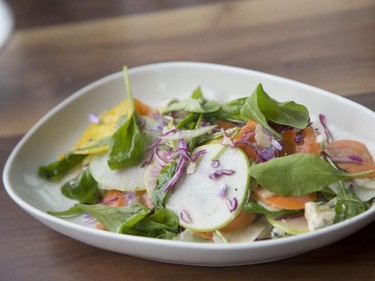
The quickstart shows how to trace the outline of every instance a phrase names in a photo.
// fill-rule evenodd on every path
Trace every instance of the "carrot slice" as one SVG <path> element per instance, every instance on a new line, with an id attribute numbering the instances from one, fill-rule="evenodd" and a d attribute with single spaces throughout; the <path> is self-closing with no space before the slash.
<path id="1" fill-rule="evenodd" d="M 228 232 L 238 230 L 243 228 L 251 224 L 255 220 L 256 216 L 255 214 L 243 211 L 239 213 L 235 219 L 226 226 L 221 229 L 219 229 L 223 232 Z"/>
<path id="2" fill-rule="evenodd" d="M 317 197 L 316 193 L 313 193 L 301 196 L 283 196 L 272 193 L 263 188 L 256 188 L 254 191 L 254 195 L 256 199 L 270 206 L 281 209 L 292 210 L 299 210 L 304 209 L 305 203 L 315 201 Z"/>
<path id="3" fill-rule="evenodd" d="M 217 119 L 216 124 L 219 128 L 222 128 L 226 130 L 229 129 L 236 127 L 236 124 L 232 122 L 225 120 L 218 120 Z"/>
<path id="4" fill-rule="evenodd" d="M 375 163 L 372 157 L 365 144 L 357 141 L 351 140 L 339 140 L 332 143 L 327 146 L 327 150 L 329 154 L 334 157 L 338 157 L 355 155 L 360 157 L 364 162 L 341 162 L 337 161 L 336 164 L 342 169 L 351 173 L 363 172 L 365 171 L 374 170 L 373 173 L 361 176 L 361 177 L 366 178 L 375 178 Z"/>
<path id="5" fill-rule="evenodd" d="M 246 144 L 240 143 L 247 136 L 245 135 L 254 132 L 249 138 L 248 141 L 253 142 L 255 142 L 255 130 L 256 128 L 257 122 L 251 119 L 249 119 L 245 125 L 241 128 L 241 130 L 237 135 L 233 141 L 236 145 L 237 146 L 243 150 L 248 157 L 255 160 L 257 159 L 257 155 L 254 149 L 250 146 Z"/>
<path id="6" fill-rule="evenodd" d="M 306 127 L 306 128 L 299 132 L 291 129 L 286 130 L 283 134 L 283 137 L 281 141 L 281 144 L 283 148 L 282 155 L 288 154 L 302 153 L 306 153 L 318 155 L 320 154 L 322 150 L 320 145 L 316 139 L 317 135 L 314 129 L 310 127 Z"/>
<path id="7" fill-rule="evenodd" d="M 155 119 L 158 114 L 158 110 L 146 104 L 145 104 L 139 100 L 138 99 L 134 99 L 134 101 L 137 113 L 144 116 L 147 116 L 151 118 Z"/>

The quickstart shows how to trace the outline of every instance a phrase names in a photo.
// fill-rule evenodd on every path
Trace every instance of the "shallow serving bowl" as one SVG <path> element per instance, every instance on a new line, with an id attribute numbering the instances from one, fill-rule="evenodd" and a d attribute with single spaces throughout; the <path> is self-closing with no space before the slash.
<path id="1" fill-rule="evenodd" d="M 58 218 L 45 213 L 50 210 L 65 210 L 75 202 L 63 197 L 60 193 L 60 183 L 49 183 L 38 177 L 37 170 L 39 166 L 56 160 L 60 154 L 68 151 L 86 127 L 88 114 L 94 112 L 99 113 L 114 105 L 126 97 L 123 75 L 120 71 L 95 82 L 75 93 L 52 110 L 37 123 L 23 138 L 11 154 L 5 166 L 3 177 L 6 190 L 12 199 L 29 214 L 60 233 L 96 247 L 142 258 L 173 263 L 207 266 L 227 266 L 260 263 L 297 255 L 326 245 L 349 235 L 375 220 L 375 207 L 356 217 L 315 232 L 276 240 L 269 240 L 246 244 L 205 244 L 163 240 L 117 234 L 96 229 L 81 217 L 66 219 Z M 368 124 L 375 124 L 375 112 L 337 95 L 297 82 L 250 70 L 213 64 L 184 62 L 171 62 L 143 66 L 130 69 L 130 79 L 134 96 L 148 104 L 158 106 L 164 99 L 176 97 L 181 98 L 189 96 L 197 86 L 201 86 L 206 97 L 222 101 L 250 95 L 258 83 L 262 83 L 268 94 L 279 101 L 292 100 L 307 106 L 312 115 L 325 114 L 328 122 L 336 137 L 348 137 L 365 141 L 374 156 L 375 130 L 368 130 Z"/>

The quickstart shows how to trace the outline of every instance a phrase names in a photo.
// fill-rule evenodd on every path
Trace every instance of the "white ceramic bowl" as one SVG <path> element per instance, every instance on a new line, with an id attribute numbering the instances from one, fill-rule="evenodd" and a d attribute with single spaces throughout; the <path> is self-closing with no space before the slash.
<path id="1" fill-rule="evenodd" d="M 6 2 L 2 0 L 0 0 L 0 49 L 3 47 L 9 38 L 12 32 L 14 25 L 14 18 L 12 13 L 11 10 Z"/>
<path id="2" fill-rule="evenodd" d="M 60 183 L 52 184 L 37 177 L 37 166 L 55 161 L 59 154 L 68 150 L 87 126 L 87 117 L 89 113 L 103 111 L 125 98 L 123 75 L 119 72 L 99 80 L 78 91 L 53 109 L 28 132 L 12 152 L 5 166 L 3 177 L 5 187 L 11 198 L 28 213 L 56 231 L 93 246 L 125 254 L 164 262 L 208 266 L 227 266 L 260 263 L 290 257 L 329 244 L 353 233 L 371 222 L 375 219 L 375 207 L 351 219 L 312 233 L 275 240 L 261 241 L 249 244 L 203 244 L 163 240 L 117 234 L 95 229 L 82 218 L 62 219 L 47 214 L 46 210 L 65 210 L 74 203 L 60 195 Z M 375 124 L 375 112 L 344 98 L 317 88 L 293 81 L 254 71 L 226 66 L 201 63 L 171 62 L 136 67 L 130 70 L 130 78 L 134 96 L 151 105 L 159 105 L 163 99 L 170 97 L 188 97 L 197 86 L 201 86 L 206 97 L 222 101 L 250 95 L 258 83 L 262 83 L 266 91 L 277 100 L 294 100 L 307 106 L 313 115 L 324 113 L 337 136 L 345 136 L 344 130 L 367 143 L 374 155 L 375 130 L 368 130 L 368 124 Z"/>

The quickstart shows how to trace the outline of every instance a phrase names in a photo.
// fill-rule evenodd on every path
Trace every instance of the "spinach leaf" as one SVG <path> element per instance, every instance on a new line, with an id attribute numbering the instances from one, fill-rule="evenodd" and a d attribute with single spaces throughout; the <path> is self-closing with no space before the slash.
<path id="1" fill-rule="evenodd" d="M 59 217 L 72 216 L 79 215 L 83 213 L 83 210 L 75 205 L 70 208 L 64 211 L 48 211 L 47 213 L 51 215 Z"/>
<path id="2" fill-rule="evenodd" d="M 244 105 L 246 101 L 246 98 L 241 98 L 233 100 L 220 105 L 220 109 L 216 112 L 211 115 L 217 118 L 217 119 L 232 120 L 242 120 L 241 109 Z"/>
<path id="3" fill-rule="evenodd" d="M 123 229 L 122 233 L 126 234 L 149 237 L 165 239 L 170 239 L 174 238 L 177 234 L 179 229 L 178 218 L 175 213 L 165 208 L 162 208 L 155 211 L 155 213 L 141 220 L 137 223 L 130 227 L 127 227 Z"/>
<path id="4" fill-rule="evenodd" d="M 99 193 L 98 192 L 98 184 L 93 177 L 92 177 L 88 168 L 86 168 L 78 177 L 73 180 L 69 181 L 62 186 L 61 190 L 63 194 L 67 197 L 71 199 L 77 200 L 81 203 L 95 204 L 97 201 Z"/>
<path id="5" fill-rule="evenodd" d="M 138 164 L 141 160 L 145 149 L 143 136 L 138 127 L 135 116 L 133 115 L 113 134 L 109 154 L 108 164 L 111 169 L 114 170 L 130 167 Z"/>
<path id="6" fill-rule="evenodd" d="M 38 168 L 38 172 L 39 176 L 51 181 L 57 181 L 61 179 L 65 174 L 82 162 L 82 160 L 87 156 L 85 155 L 67 154 L 63 159 L 49 164 L 45 166 L 41 166 Z"/>
<path id="7" fill-rule="evenodd" d="M 174 102 L 167 107 L 163 111 L 164 114 L 167 113 L 174 111 L 184 111 L 196 113 L 207 113 L 214 112 L 218 110 L 219 110 L 220 106 L 217 102 L 212 100 L 206 101 L 203 97 L 203 95 L 199 86 L 194 92 L 193 91 L 192 97 L 179 101 Z"/>
<path id="8" fill-rule="evenodd" d="M 166 192 L 164 191 L 167 185 L 170 181 L 173 176 L 174 176 L 176 168 L 176 164 L 174 161 L 169 163 L 163 167 L 158 176 L 156 182 L 156 186 L 152 194 L 151 199 L 152 202 L 156 209 L 159 209 L 164 207 L 167 198 L 170 191 Z"/>
<path id="9" fill-rule="evenodd" d="M 365 204 L 360 200 L 354 191 L 350 189 L 348 185 L 341 181 L 340 181 L 338 186 L 337 197 L 337 201 L 335 209 L 336 216 L 335 217 L 335 223 L 346 220 L 364 212 L 367 208 Z"/>
<path id="10" fill-rule="evenodd" d="M 137 117 L 135 105 L 131 90 L 130 85 L 127 69 L 128 68 L 124 68 L 125 82 L 132 109 L 132 112 L 125 122 L 119 127 L 113 135 L 110 147 L 108 163 L 109 167 L 114 170 L 130 167 L 138 164 L 141 160 L 145 149 L 144 138 L 137 124 Z"/>
<path id="11" fill-rule="evenodd" d="M 274 193 L 285 196 L 299 196 L 322 190 L 327 186 L 332 183 L 365 174 L 368 172 L 354 173 L 347 173 L 339 170 L 317 156 L 310 154 L 302 153 L 298 153 L 282 157 L 272 159 L 266 162 L 253 165 L 250 167 L 249 172 L 251 177 L 255 178 L 260 185 Z"/>
<path id="12" fill-rule="evenodd" d="M 262 84 L 258 84 L 257 88 L 254 91 L 251 96 L 247 98 L 241 110 L 242 117 L 246 119 L 254 119 L 273 134 L 276 138 L 281 138 L 281 135 L 270 126 L 267 121 L 269 120 L 281 125 L 291 126 L 299 129 L 303 129 L 308 125 L 309 117 L 309 112 L 304 106 L 291 101 L 287 102 L 279 102 L 271 98 L 263 89 Z"/>
<path id="13" fill-rule="evenodd" d="M 257 121 L 261 126 L 271 132 L 274 136 L 278 138 L 282 138 L 281 134 L 280 134 L 271 127 L 268 123 L 266 117 L 262 111 L 258 104 L 258 95 L 262 95 L 263 91 L 261 84 L 259 84 L 250 97 L 247 98 L 240 112 L 244 120 L 253 119 Z"/>
<path id="14" fill-rule="evenodd" d="M 81 204 L 77 204 L 76 207 L 88 213 L 94 217 L 109 231 L 118 233 L 122 233 L 124 229 L 127 229 L 131 227 L 147 216 L 149 212 L 148 208 L 140 204 L 133 204 L 128 206 L 118 207 L 114 207 L 102 204 L 91 205 Z"/>
<path id="15" fill-rule="evenodd" d="M 259 107 L 268 120 L 270 120 L 278 124 L 283 125 L 290 126 L 299 129 L 304 129 L 308 125 L 309 119 L 309 113 L 307 109 L 304 105 L 298 104 L 293 101 L 279 102 L 269 96 L 263 89 L 261 83 L 257 90 L 257 102 Z"/>

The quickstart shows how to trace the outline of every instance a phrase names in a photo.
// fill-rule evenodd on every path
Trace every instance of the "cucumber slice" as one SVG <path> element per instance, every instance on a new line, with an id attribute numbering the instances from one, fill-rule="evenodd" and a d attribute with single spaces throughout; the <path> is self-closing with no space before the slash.
<path id="1" fill-rule="evenodd" d="M 241 210 L 245 201 L 247 198 L 250 178 L 248 174 L 249 164 L 249 160 L 242 150 L 238 148 L 233 148 L 219 144 L 209 144 L 196 148 L 193 154 L 200 150 L 205 150 L 205 153 L 194 163 L 190 164 L 196 166 L 192 169 L 187 168 L 190 172 L 182 175 L 172 192 L 167 202 L 166 207 L 176 213 L 179 218 L 180 225 L 191 230 L 201 232 L 213 231 L 222 228 L 233 220 Z M 210 179 L 209 175 L 222 170 L 233 170 L 234 174 L 221 176 L 214 179 Z M 219 152 L 219 166 L 215 168 L 212 164 L 212 158 L 217 156 Z M 225 193 L 222 192 L 225 187 Z"/>
<path id="2" fill-rule="evenodd" d="M 268 222 L 276 228 L 284 232 L 292 235 L 296 235 L 305 233 L 309 232 L 308 224 L 306 218 L 303 216 L 284 218 L 286 219 L 276 219 L 272 217 L 268 216 L 267 217 Z"/>

